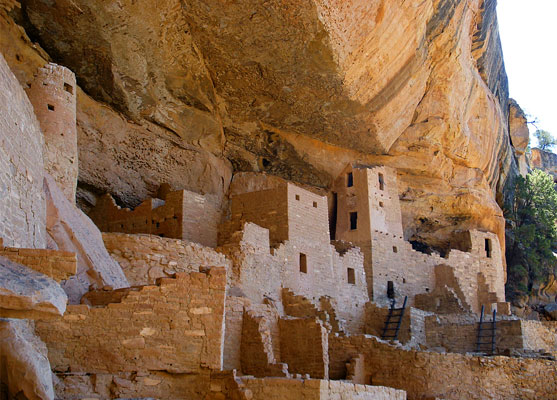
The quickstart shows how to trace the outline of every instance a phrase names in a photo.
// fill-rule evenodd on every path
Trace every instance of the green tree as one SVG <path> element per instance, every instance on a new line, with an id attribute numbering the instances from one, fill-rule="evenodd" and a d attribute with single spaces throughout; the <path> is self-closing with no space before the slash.
<path id="1" fill-rule="evenodd" d="M 549 150 L 554 146 L 557 144 L 557 140 L 547 131 L 539 129 L 537 129 L 534 134 L 534 135 L 538 141 L 538 147 L 542 150 Z"/>
<path id="2" fill-rule="evenodd" d="M 508 277 L 507 282 L 507 294 L 511 299 L 524 294 L 530 294 L 535 287 L 546 279 L 555 269 L 557 265 L 557 260 L 554 255 L 552 249 L 557 239 L 557 194 L 552 177 L 541 170 L 535 170 L 525 177 L 518 177 L 515 182 L 515 196 L 512 210 L 508 210 L 507 217 L 512 227 L 507 250 Z"/>

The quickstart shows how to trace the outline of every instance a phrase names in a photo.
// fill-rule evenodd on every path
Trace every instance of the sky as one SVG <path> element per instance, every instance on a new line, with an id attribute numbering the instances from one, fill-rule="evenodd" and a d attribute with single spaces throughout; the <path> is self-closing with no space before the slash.
<path id="1" fill-rule="evenodd" d="M 509 79 L 510 98 L 514 98 L 525 112 L 530 115 L 529 120 L 538 119 L 537 128 L 549 131 L 553 136 L 557 138 L 557 0 L 498 0 L 497 10 L 506 71 Z M 536 128 L 529 124 L 531 138 Z"/>

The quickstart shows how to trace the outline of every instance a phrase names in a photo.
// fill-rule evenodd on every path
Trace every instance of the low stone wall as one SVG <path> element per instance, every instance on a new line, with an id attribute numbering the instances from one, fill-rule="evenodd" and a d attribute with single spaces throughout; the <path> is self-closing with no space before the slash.
<path id="1" fill-rule="evenodd" d="M 222 366 L 225 295 L 225 269 L 213 268 L 207 273 L 176 274 L 176 278 L 162 278 L 157 285 L 90 293 L 87 298 L 96 306 L 78 305 L 69 305 L 63 317 L 53 321 L 36 321 L 36 332 L 47 345 L 52 369 L 56 372 L 108 373 L 137 371 L 160 370 L 178 373 L 196 372 L 208 368 L 219 370 Z"/>
<path id="2" fill-rule="evenodd" d="M 244 393 L 249 392 L 247 397 L 256 400 L 296 400 L 300 399 L 309 400 L 387 400 L 406 400 L 406 395 L 403 391 L 385 387 L 376 386 L 356 385 L 349 382 L 330 381 L 322 380 L 310 380 L 279 378 L 273 378 L 257 379 L 246 377 L 241 379 L 241 387 Z"/>
<path id="3" fill-rule="evenodd" d="M 519 320 L 498 320 L 496 324 L 497 330 L 495 347 L 497 353 L 502 354 L 508 350 L 523 350 L 553 352 L 557 352 L 557 323 Z M 450 352 L 460 353 L 475 352 L 479 323 L 466 321 L 450 323 L 444 322 L 435 316 L 426 317 L 426 343 L 429 348 L 441 347 Z M 492 323 L 488 321 L 488 326 Z"/>
<path id="4" fill-rule="evenodd" d="M 380 307 L 373 303 L 367 303 L 365 306 L 365 326 L 364 333 L 379 337 L 380 337 L 386 321 L 389 311 L 389 307 Z M 411 338 L 411 329 L 410 306 L 405 310 L 405 314 L 403 317 L 399 333 L 399 341 L 402 343 L 407 343 Z"/>
<path id="5" fill-rule="evenodd" d="M 364 354 L 366 379 L 374 385 L 382 385 L 405 390 L 410 400 L 415 399 L 438 398 L 449 399 L 554 399 L 557 392 L 557 382 L 555 378 L 557 363 L 549 360 L 500 357 L 487 358 L 456 354 L 442 354 L 430 352 L 407 350 L 380 342 L 374 338 L 365 335 L 346 337 L 329 335 L 330 379 L 343 379 L 346 375 L 346 363 L 360 354 Z"/>
<path id="6" fill-rule="evenodd" d="M 76 274 L 77 270 L 77 257 L 75 253 L 62 251 L 39 249 L 29 249 L 2 247 L 2 241 L 0 238 L 0 256 L 5 257 L 16 263 L 24 265 L 36 271 L 43 273 L 58 282 L 65 280 Z"/>
<path id="7" fill-rule="evenodd" d="M 161 371 L 150 371 L 145 373 L 91 374 L 57 373 L 56 398 L 63 400 L 69 400 L 89 398 L 154 398 L 162 400 L 190 399 L 221 400 L 228 399 L 237 400 L 406 400 L 406 392 L 386 387 L 357 385 L 347 382 L 304 379 L 237 377 L 232 371 L 216 372 L 203 371 L 195 374 L 171 374 Z"/>
<path id="8" fill-rule="evenodd" d="M 223 254 L 217 252 L 213 249 L 199 244 L 176 239 L 165 238 L 153 235 L 141 234 L 103 233 L 103 241 L 110 255 L 119 263 L 131 286 L 153 284 L 157 278 L 170 276 L 177 272 L 198 272 L 200 267 L 227 267 L 229 262 Z"/>

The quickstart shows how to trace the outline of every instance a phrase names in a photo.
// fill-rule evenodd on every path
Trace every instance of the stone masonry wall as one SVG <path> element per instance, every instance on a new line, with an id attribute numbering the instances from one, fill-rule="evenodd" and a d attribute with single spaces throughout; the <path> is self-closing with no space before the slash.
<path id="1" fill-rule="evenodd" d="M 228 272 L 228 283 L 230 287 L 235 289 L 255 303 L 262 303 L 266 297 L 276 301 L 280 301 L 281 272 L 284 268 L 285 261 L 271 254 L 268 230 L 252 223 L 245 223 L 242 230 L 234 233 L 227 244 L 216 249 L 223 254 L 231 261 L 232 265 Z"/>
<path id="2" fill-rule="evenodd" d="M 328 381 L 324 380 L 306 379 L 268 378 L 262 379 L 258 379 L 247 377 L 241 377 L 241 385 L 244 390 L 250 392 L 250 398 L 257 400 L 295 400 L 299 399 L 310 400 L 405 400 L 407 395 L 402 391 L 386 387 L 376 386 L 356 385 L 350 382 Z"/>
<path id="3" fill-rule="evenodd" d="M 457 353 L 476 352 L 476 346 L 479 323 L 475 322 L 446 323 L 440 322 L 436 316 L 426 317 L 426 334 L 427 346 L 430 348 L 443 348 L 447 351 Z M 523 345 L 520 321 L 497 321 L 496 351 L 500 352 L 506 349 L 522 349 Z M 481 349 L 489 349 L 489 345 L 484 345 Z M 484 338 L 483 341 L 489 341 L 489 338 Z M 487 322 L 491 321 L 490 317 Z"/>
<path id="4" fill-rule="evenodd" d="M 433 269 L 436 265 L 445 264 L 453 268 L 456 279 L 456 290 L 463 293 L 463 300 L 471 311 L 478 313 L 483 305 L 490 305 L 504 302 L 504 289 L 505 273 L 502 262 L 503 258 L 497 236 L 492 233 L 473 231 L 467 234 L 470 248 L 465 250 L 452 250 L 446 259 L 435 254 L 429 255 L 413 250 L 411 244 L 403 239 L 402 223 L 395 170 L 385 167 L 368 167 L 355 165 L 347 167 L 335 182 L 332 189 L 337 198 L 336 217 L 335 238 L 351 242 L 359 247 L 364 255 L 364 264 L 370 297 L 381 306 L 390 303 L 387 294 L 388 283 L 393 282 L 397 301 L 401 302 L 405 296 L 409 296 L 409 304 L 414 305 L 414 295 L 431 293 L 435 286 Z"/>
<path id="5" fill-rule="evenodd" d="M 45 169 L 54 179 L 71 203 L 75 203 L 75 199 L 78 174 L 78 157 L 76 119 L 76 79 L 72 71 L 60 65 L 50 63 L 36 72 L 34 80 L 27 89 L 27 93 L 32 104 L 44 135 L 45 147 L 44 151 L 45 163 Z"/>
<path id="6" fill-rule="evenodd" d="M 0 237 L 4 238 L 4 244 L 13 247 L 42 248 L 46 247 L 46 211 L 45 198 L 43 192 L 43 181 L 44 171 L 43 152 L 44 140 L 39 124 L 34 114 L 32 106 L 16 78 L 6 63 L 2 55 L 0 55 Z"/>
<path id="7" fill-rule="evenodd" d="M 182 373 L 197 372 L 206 368 L 222 369 L 226 277 L 224 268 L 214 268 L 206 273 L 178 273 L 175 278 L 162 278 L 157 285 L 90 293 L 94 306 L 80 305 L 69 305 L 63 317 L 55 321 L 36 321 L 36 332 L 47 345 L 52 369 L 59 372 L 106 373 L 155 370 Z"/>
<path id="8" fill-rule="evenodd" d="M 379 342 L 374 338 L 362 336 L 343 337 L 331 335 L 329 339 L 330 373 L 331 379 L 343 379 L 346 373 L 346 363 L 360 354 L 364 354 L 365 366 L 368 382 L 374 385 L 383 385 L 407 391 L 408 399 L 443 398 L 448 400 L 473 399 L 552 399 L 557 391 L 557 383 L 555 379 L 556 361 L 500 357 L 485 358 L 458 354 L 442 354 L 431 352 L 405 350 Z"/>
<path id="9" fill-rule="evenodd" d="M 233 265 L 229 273 L 229 285 L 239 291 L 255 303 L 261 303 L 266 298 L 280 301 L 282 287 L 290 289 L 294 294 L 306 297 L 318 308 L 321 297 L 325 296 L 330 298 L 338 317 L 342 319 L 349 332 L 362 333 L 364 316 L 363 307 L 368 300 L 361 254 L 358 249 L 350 247 L 340 255 L 331 244 L 320 244 L 304 243 L 304 248 L 298 240 L 289 240 L 283 243 L 271 253 L 269 245 L 268 231 L 252 223 L 246 223 L 243 230 L 234 234 L 228 243 L 218 249 L 230 259 Z M 300 253 L 305 251 L 307 266 L 306 273 L 300 270 Z M 348 283 L 348 267 L 354 270 L 354 283 Z"/>
<path id="10" fill-rule="evenodd" d="M 329 373 L 328 339 L 327 332 L 322 323 L 319 319 L 308 319 L 286 317 L 280 319 L 279 323 L 280 331 L 280 341 L 281 361 L 288 364 L 288 369 L 290 373 L 301 374 L 307 374 L 313 378 L 328 379 Z"/>
<path id="11" fill-rule="evenodd" d="M 234 233 L 241 230 L 245 222 L 250 222 L 269 230 L 269 236 L 271 244 L 273 247 L 288 239 L 288 229 L 287 188 L 286 184 L 281 184 L 278 188 L 240 194 L 232 197 L 230 204 L 230 220 L 224 223 L 219 230 L 219 245 L 227 244 Z"/>
<path id="12" fill-rule="evenodd" d="M 103 233 L 103 240 L 109 254 L 119 263 L 131 286 L 154 284 L 157 278 L 170 276 L 177 272 L 198 272 L 201 267 L 228 267 L 230 263 L 223 254 L 217 252 L 213 249 L 199 244 L 177 239 L 166 238 L 153 235 L 141 234 Z"/>
<path id="13" fill-rule="evenodd" d="M 239 289 L 254 302 L 261 302 L 265 296 L 279 301 L 281 288 L 290 289 L 294 294 L 305 296 L 317 306 L 323 296 L 329 297 L 337 315 L 351 332 L 361 332 L 363 328 L 363 307 L 368 300 L 362 253 L 351 245 L 347 244 L 340 245 L 339 251 L 330 243 L 327 198 L 289 183 L 280 183 L 273 189 L 244 193 L 232 197 L 230 220 L 222 225 L 219 249 L 232 260 L 233 266 L 230 275 L 230 285 Z"/>
<path id="14" fill-rule="evenodd" d="M 34 270 L 42 273 L 52 278 L 58 282 L 65 280 L 76 274 L 77 266 L 77 258 L 75 253 L 61 251 L 41 249 L 27 249 L 3 247 L 1 238 L 0 241 L 0 256 L 5 257 L 16 263 L 24 265 Z"/>
<path id="15" fill-rule="evenodd" d="M 117 232 L 135 234 L 144 233 L 195 242 L 210 247 L 215 247 L 217 243 L 217 232 L 220 219 L 220 209 L 215 196 L 203 195 L 185 190 L 169 191 L 163 195 L 164 199 L 148 198 L 133 210 L 119 207 L 111 196 L 107 194 L 99 199 L 95 207 L 90 211 L 89 215 L 102 232 Z"/>
<path id="16" fill-rule="evenodd" d="M 403 391 L 385 387 L 358 385 L 348 382 L 305 379 L 273 378 L 256 378 L 248 376 L 237 376 L 232 372 L 204 372 L 197 374 L 171 374 L 160 371 L 150 371 L 140 374 L 129 373 L 109 374 L 57 374 L 56 397 L 65 400 L 73 400 L 77 398 L 120 398 L 124 399 L 141 398 L 154 398 L 164 400 L 189 399 L 220 400 L 227 399 L 238 400 L 405 400 L 406 396 Z"/>
<path id="17" fill-rule="evenodd" d="M 243 318 L 245 308 L 251 306 L 251 301 L 245 297 L 227 296 L 226 300 L 225 323 L 225 333 L 223 359 L 223 368 L 226 370 L 241 370 L 241 347 L 240 345 L 242 340 Z"/>

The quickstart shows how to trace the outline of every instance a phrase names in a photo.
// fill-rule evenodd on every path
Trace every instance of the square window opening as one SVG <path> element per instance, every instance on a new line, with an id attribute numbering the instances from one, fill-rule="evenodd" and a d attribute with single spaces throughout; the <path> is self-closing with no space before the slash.
<path id="1" fill-rule="evenodd" d="M 307 274 L 307 257 L 305 254 L 301 253 L 300 252 L 299 259 L 299 268 L 301 273 L 303 273 Z"/>
<path id="2" fill-rule="evenodd" d="M 353 173 L 351 172 L 347 174 L 347 187 L 353 187 Z"/>
<path id="3" fill-rule="evenodd" d="M 64 90 L 69 93 L 72 94 L 73 94 L 73 87 L 69 84 L 64 82 Z"/>
<path id="4" fill-rule="evenodd" d="M 358 218 L 357 212 L 350 212 L 349 217 L 350 215 L 350 229 L 352 230 L 356 230 L 357 228 L 357 216 Z"/>
<path id="5" fill-rule="evenodd" d="M 348 283 L 351 284 L 355 284 L 355 272 L 353 268 L 347 268 L 347 275 Z"/>
<path id="6" fill-rule="evenodd" d="M 393 253 L 397 253 L 398 251 L 398 250 L 397 246 L 393 246 Z"/>
<path id="7" fill-rule="evenodd" d="M 298 202 L 300 200 L 300 196 L 299 195 L 295 195 L 295 198 Z"/>
<path id="8" fill-rule="evenodd" d="M 318 206 L 317 202 L 313 202 L 313 207 L 315 208 L 319 207 Z"/>
<path id="9" fill-rule="evenodd" d="M 382 209 L 384 207 L 384 203 L 383 202 L 379 202 L 379 205 Z"/>
<path id="10" fill-rule="evenodd" d="M 55 109 L 54 105 L 48 104 L 47 105 L 48 110 L 52 111 L 56 110 Z"/>

